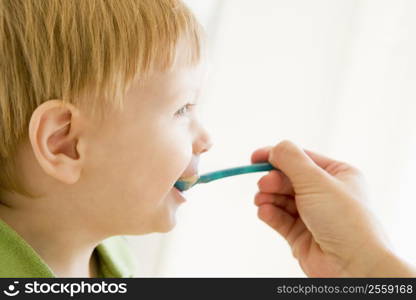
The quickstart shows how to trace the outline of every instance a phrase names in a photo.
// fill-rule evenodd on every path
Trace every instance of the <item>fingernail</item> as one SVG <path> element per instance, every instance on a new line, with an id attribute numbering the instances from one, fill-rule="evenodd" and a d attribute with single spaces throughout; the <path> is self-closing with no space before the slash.
<path id="1" fill-rule="evenodd" d="M 269 162 L 272 162 L 273 158 L 273 149 L 271 149 L 269 153 Z"/>

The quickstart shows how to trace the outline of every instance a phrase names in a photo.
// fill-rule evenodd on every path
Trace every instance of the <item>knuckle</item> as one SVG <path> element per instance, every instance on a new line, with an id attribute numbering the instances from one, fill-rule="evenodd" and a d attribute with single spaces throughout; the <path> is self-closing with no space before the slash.
<path id="1" fill-rule="evenodd" d="M 257 185 L 260 190 L 264 188 L 264 183 L 265 179 L 264 179 L 265 177 L 264 176 L 262 177 L 258 180 Z"/>
<path id="2" fill-rule="evenodd" d="M 263 211 L 262 207 L 259 207 L 257 211 L 257 215 L 259 219 L 265 222 L 266 222 L 265 219 L 264 215 L 264 211 Z"/>
<path id="3" fill-rule="evenodd" d="M 277 145 L 276 149 L 277 149 L 282 152 L 287 152 L 294 148 L 294 144 L 290 140 L 283 140 Z"/>
<path id="4" fill-rule="evenodd" d="M 364 177 L 364 174 L 361 169 L 358 168 L 354 166 L 350 166 L 352 173 L 353 173 L 358 176 L 360 177 Z"/>
<path id="5" fill-rule="evenodd" d="M 273 153 L 273 158 L 277 160 L 278 162 L 281 157 L 284 157 L 291 153 L 292 150 L 294 146 L 293 142 L 292 142 L 289 140 L 283 140 L 277 144 L 271 151 L 272 155 Z"/>

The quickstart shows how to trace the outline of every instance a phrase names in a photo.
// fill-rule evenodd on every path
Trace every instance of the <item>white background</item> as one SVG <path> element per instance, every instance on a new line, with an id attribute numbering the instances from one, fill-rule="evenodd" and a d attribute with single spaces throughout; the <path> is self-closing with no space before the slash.
<path id="1" fill-rule="evenodd" d="M 416 1 L 408 0 L 186 0 L 208 31 L 211 66 L 211 73 L 203 98 L 203 120 L 215 143 L 211 151 L 201 156 L 200 173 L 251 163 L 250 155 L 258 147 L 276 144 L 283 139 L 290 139 L 302 146 L 357 166 L 365 173 L 371 195 L 371 206 L 387 232 L 398 254 L 407 260 L 416 262 L 415 220 L 416 198 L 414 194 L 416 163 L 416 115 Z M 177 226 L 169 234 L 154 234 L 129 238 L 136 249 L 140 276 L 267 276 L 281 277 L 304 276 L 285 241 L 258 219 L 253 197 L 257 189 L 257 181 L 264 173 L 238 176 L 195 187 L 187 193 L 188 201 L 178 209 Z"/>

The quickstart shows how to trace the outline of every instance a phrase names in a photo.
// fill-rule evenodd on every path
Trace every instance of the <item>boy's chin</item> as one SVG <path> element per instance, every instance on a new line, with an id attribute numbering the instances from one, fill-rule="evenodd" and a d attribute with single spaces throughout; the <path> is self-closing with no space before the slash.
<path id="1" fill-rule="evenodd" d="M 160 216 L 158 217 L 157 218 L 154 223 L 155 225 L 154 232 L 163 233 L 167 233 L 174 229 L 176 225 L 177 222 L 176 217 L 178 206 L 174 205 L 170 207 Z"/>
<path id="2" fill-rule="evenodd" d="M 159 228 L 154 232 L 163 233 L 167 233 L 171 231 L 175 228 L 176 224 L 176 220 L 174 216 L 172 216 L 172 218 L 168 221 L 163 224 L 160 224 Z"/>
<path id="3" fill-rule="evenodd" d="M 166 233 L 172 230 L 176 225 L 176 214 L 179 207 L 181 203 L 185 202 L 186 199 L 183 196 L 176 188 L 173 188 L 167 196 L 165 204 L 167 204 L 166 209 L 163 213 L 163 216 L 159 216 L 159 220 L 155 220 L 158 228 L 155 228 L 155 232 Z"/>
<path id="4" fill-rule="evenodd" d="M 172 220 L 168 220 L 162 223 L 160 222 L 159 224 L 155 224 L 151 227 L 144 230 L 141 228 L 137 230 L 131 230 L 131 229 L 126 232 L 126 231 L 122 234 L 119 235 L 130 235 L 137 236 L 150 234 L 155 233 L 167 233 L 171 231 L 175 228 L 176 224 L 176 220 L 173 218 Z"/>
<path id="5" fill-rule="evenodd" d="M 160 233 L 167 233 L 173 230 L 176 224 L 174 224 L 168 227 L 163 228 L 155 232 Z"/>
<path id="6" fill-rule="evenodd" d="M 180 206 L 182 202 L 180 198 L 178 202 L 178 197 L 175 192 L 171 191 L 161 203 L 162 203 L 154 213 L 153 215 L 149 215 L 147 223 L 145 227 L 140 221 L 136 224 L 133 224 L 134 228 L 130 227 L 131 235 L 142 235 L 154 233 L 167 233 L 171 231 L 175 228 L 177 222 L 176 218 L 177 211 Z"/>

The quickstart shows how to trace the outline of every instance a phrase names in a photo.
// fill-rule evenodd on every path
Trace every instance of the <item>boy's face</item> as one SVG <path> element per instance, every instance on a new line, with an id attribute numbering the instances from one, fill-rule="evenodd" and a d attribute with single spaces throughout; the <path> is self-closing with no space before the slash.
<path id="1" fill-rule="evenodd" d="M 108 230 L 118 230 L 117 234 L 140 234 L 169 231 L 175 224 L 175 212 L 182 199 L 173 185 L 183 174 L 188 175 L 196 173 L 199 156 L 211 147 L 210 137 L 199 122 L 196 107 L 183 107 L 188 103 L 197 102 L 198 91 L 205 72 L 203 65 L 195 67 L 181 67 L 180 61 L 173 71 L 157 74 L 149 78 L 141 87 L 137 82 L 133 83 L 127 93 L 123 112 L 113 114 L 112 118 L 104 121 L 102 126 L 90 131 L 86 148 L 86 159 L 83 174 L 88 190 L 84 205 L 85 211 L 92 220 L 102 220 L 101 226 L 108 226 Z"/>

